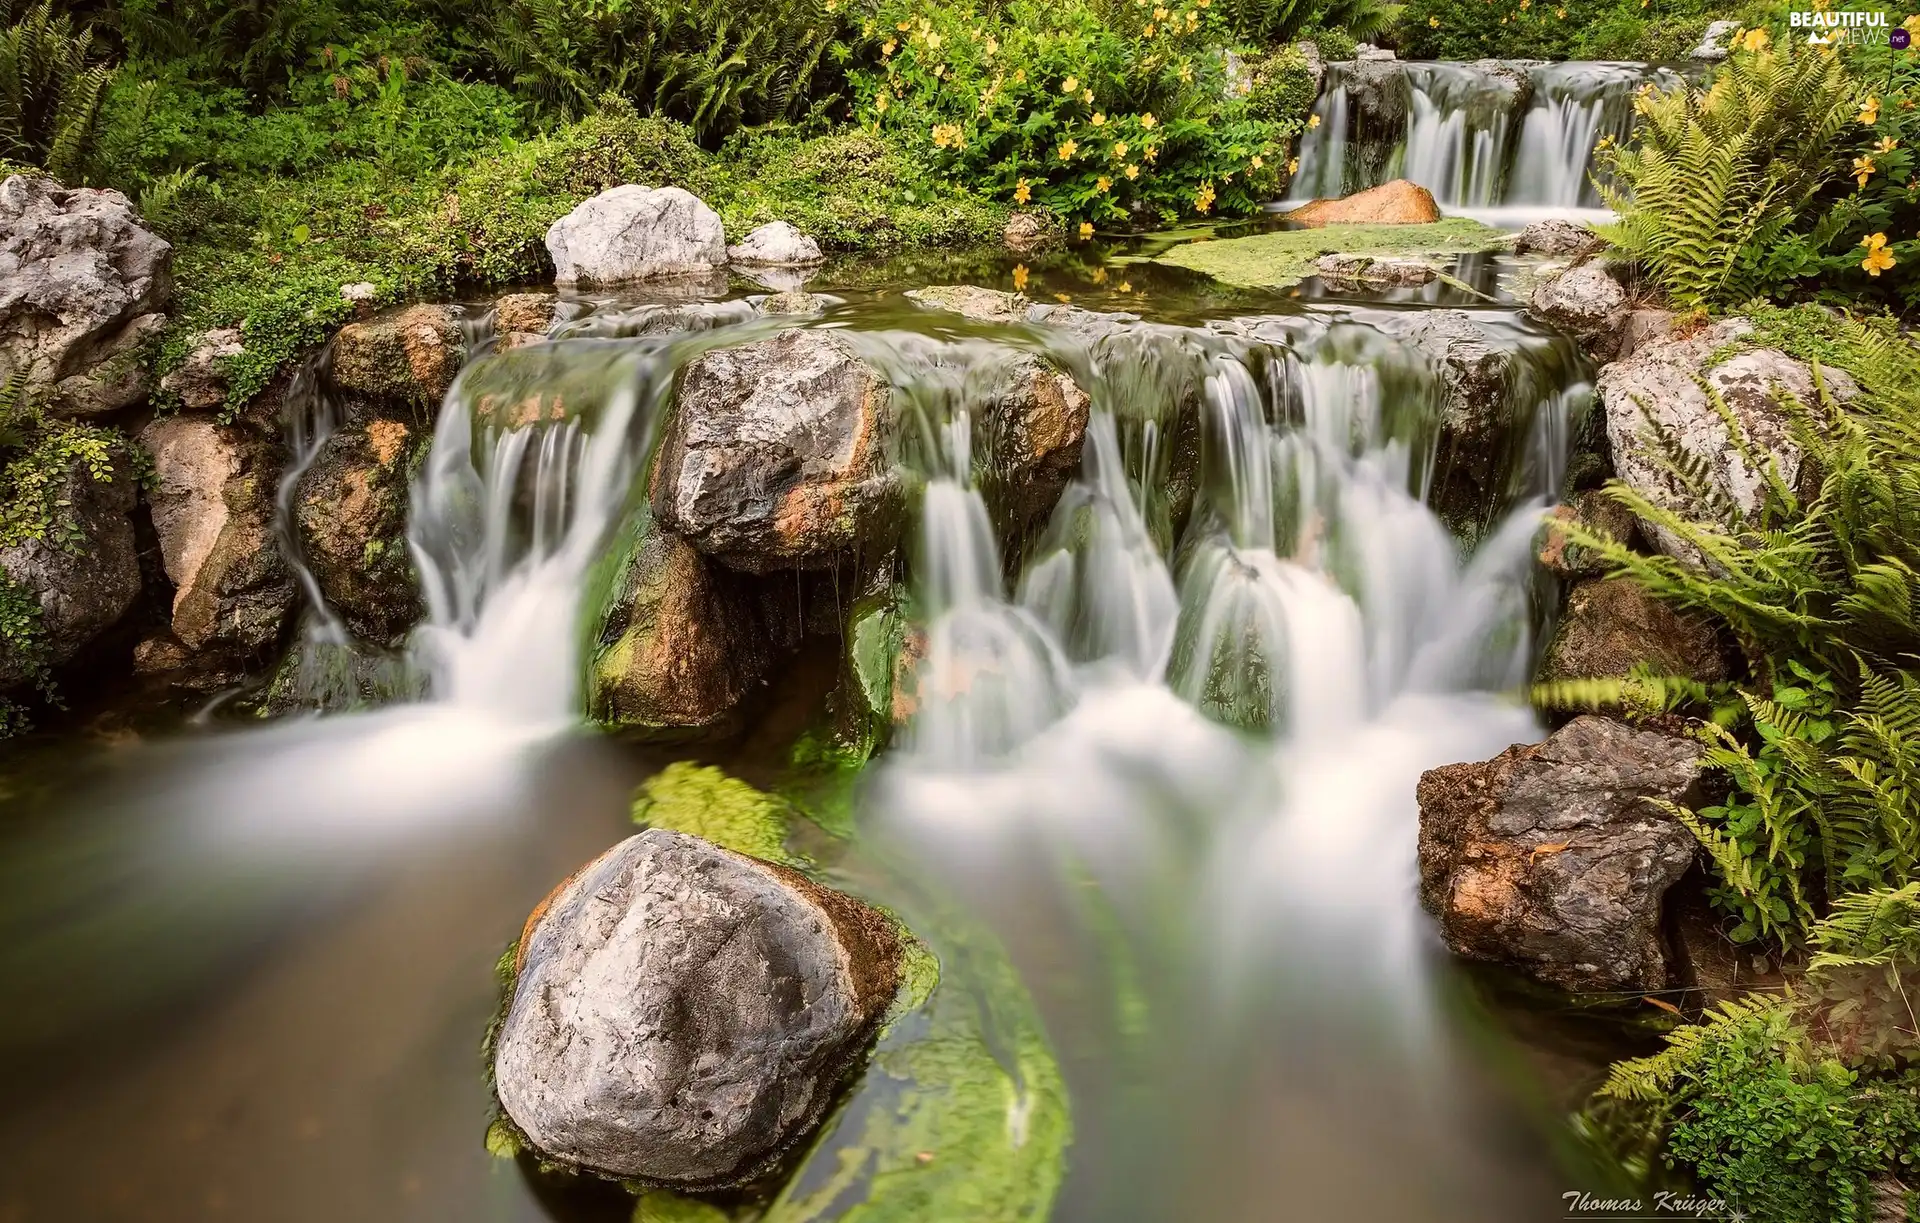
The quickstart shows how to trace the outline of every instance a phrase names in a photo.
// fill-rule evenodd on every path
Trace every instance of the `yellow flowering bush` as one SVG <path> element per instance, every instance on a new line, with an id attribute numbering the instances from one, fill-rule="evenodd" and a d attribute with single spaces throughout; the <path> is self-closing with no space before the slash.
<path id="1" fill-rule="evenodd" d="M 872 20 L 871 36 L 895 44 L 869 70 L 853 75 L 856 121 L 918 145 L 935 170 L 991 199 L 1019 206 L 1043 205 L 1079 227 L 1163 223 L 1196 215 L 1247 215 L 1280 194 L 1292 136 L 1306 117 L 1258 113 L 1227 86 L 1218 17 L 1201 0 L 1097 10 L 1078 0 L 1051 4 L 1019 0 L 997 7 L 883 2 Z"/>

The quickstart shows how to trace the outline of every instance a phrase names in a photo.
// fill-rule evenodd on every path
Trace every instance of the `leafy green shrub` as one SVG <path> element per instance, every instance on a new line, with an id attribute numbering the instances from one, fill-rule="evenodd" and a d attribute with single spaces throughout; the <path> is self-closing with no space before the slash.
<path id="1" fill-rule="evenodd" d="M 1839 173 L 1834 149 L 1855 108 L 1856 91 L 1836 58 L 1807 50 L 1761 51 L 1734 54 L 1706 90 L 1688 86 L 1664 92 L 1646 89 L 1635 100 L 1642 123 L 1631 147 L 1603 151 L 1599 160 L 1613 181 L 1601 189 L 1621 218 L 1598 231 L 1642 267 L 1675 305 L 1685 308 L 1744 302 L 1779 281 L 1785 271 L 1775 254 L 1805 215 L 1816 194 Z"/>
<path id="2" fill-rule="evenodd" d="M 844 21 L 838 3 L 815 0 L 735 0 L 721 4 L 682 4 L 659 0 L 501 0 L 480 16 L 475 48 L 500 81 L 557 113 L 569 117 L 587 112 L 608 92 L 628 97 L 646 113 L 684 121 L 702 141 L 717 140 L 744 125 L 800 119 L 837 97 L 844 85 L 837 58 L 846 55 Z"/>
<path id="3" fill-rule="evenodd" d="M 1656 504 L 1615 483 L 1608 495 L 1699 550 L 1707 565 L 1700 569 L 1667 556 L 1645 556 L 1577 527 L 1570 534 L 1657 597 L 1719 620 L 1732 630 L 1755 675 L 1752 686 L 1741 692 L 1742 734 L 1714 724 L 1703 728 L 1711 760 L 1733 778 L 1733 791 L 1724 803 L 1682 816 L 1707 845 L 1725 886 L 1718 897 L 1742 919 L 1735 935 L 1792 941 L 1806 932 L 1823 905 L 1858 889 L 1906 884 L 1920 869 L 1920 547 L 1913 516 L 1920 501 L 1920 351 L 1880 326 L 1833 323 L 1863 393 L 1844 407 L 1823 390 L 1813 405 L 1783 399 L 1791 431 L 1819 485 L 1807 496 L 1781 478 L 1771 457 L 1728 420 L 1732 443 L 1764 481 L 1763 505 L 1750 516 L 1715 494 L 1670 437 L 1663 447 L 1669 468 L 1688 493 L 1678 505 Z"/>
<path id="4" fill-rule="evenodd" d="M 1392 7 L 1378 0 L 1219 0 L 1218 11 L 1227 28 L 1238 39 L 1259 46 L 1270 46 L 1312 36 L 1317 31 L 1338 30 L 1350 40 L 1369 40 L 1387 28 L 1394 17 Z"/>
<path id="5" fill-rule="evenodd" d="M 58 178 L 77 182 L 91 152 L 101 101 L 113 74 L 96 53 L 92 29 L 75 32 L 71 14 L 54 15 L 49 0 L 16 11 L 15 0 L 0 0 L 0 19 L 13 21 L 0 35 L 0 157 L 40 166 Z"/>
<path id="6" fill-rule="evenodd" d="M 1835 1223 L 1872 1220 L 1875 1179 L 1914 1170 L 1920 1155 L 1920 1072 L 1880 1079 L 1852 1069 L 1823 1044 L 1810 1038 L 1798 1000 L 1753 996 L 1724 1004 L 1703 1022 L 1674 1030 L 1664 1051 L 1615 1065 L 1588 1120 L 1619 1140 L 1664 1135 L 1666 1162 L 1694 1170 L 1706 1191 L 1749 1217 L 1784 1223 Z"/>
<path id="7" fill-rule="evenodd" d="M 1410 0 L 1400 12 L 1394 42 L 1409 58 L 1533 58 L 1672 62 L 1684 60 L 1712 20 L 1729 18 L 1760 26 L 1774 15 L 1763 0 L 1630 0 Z"/>
<path id="8" fill-rule="evenodd" d="M 729 234 L 740 234 L 769 221 L 785 219 L 816 238 L 827 251 L 876 251 L 911 246 L 980 244 L 994 240 L 1005 226 L 1007 210 L 931 173 L 897 141 L 859 130 L 809 138 L 775 131 L 760 131 L 730 143 L 702 181 L 703 196 L 720 212 Z"/>
<path id="9" fill-rule="evenodd" d="M 1815 992 L 1820 1028 L 1850 1065 L 1870 1065 L 1889 1070 L 1914 1061 L 1920 1052 L 1920 1023 L 1915 1016 L 1920 1004 L 1920 882 L 1897 888 L 1881 888 L 1840 898 L 1831 914 L 1813 930 L 1809 942 L 1816 953 L 1809 964 L 1808 979 Z"/>
<path id="10" fill-rule="evenodd" d="M 1317 82 L 1300 47 L 1289 45 L 1269 55 L 1252 66 L 1247 99 L 1248 112 L 1256 118 L 1278 124 L 1297 123 L 1300 116 L 1311 112 L 1317 95 Z"/>
<path id="11" fill-rule="evenodd" d="M 930 10 L 894 1 L 880 6 L 883 67 L 855 77 L 859 119 L 896 134 L 951 180 L 1012 205 L 1041 204 L 1091 230 L 1093 222 L 1130 222 L 1140 215 L 1164 220 L 1216 211 L 1237 215 L 1252 212 L 1277 192 L 1290 137 L 1305 115 L 1286 123 L 1253 118 L 1244 101 L 1227 97 L 1224 61 L 1211 47 L 1221 38 L 1219 23 L 1195 0 L 1178 7 L 1115 8 L 1106 19 L 1082 4 L 1013 0 L 1000 10 L 979 10 L 963 3 Z"/>

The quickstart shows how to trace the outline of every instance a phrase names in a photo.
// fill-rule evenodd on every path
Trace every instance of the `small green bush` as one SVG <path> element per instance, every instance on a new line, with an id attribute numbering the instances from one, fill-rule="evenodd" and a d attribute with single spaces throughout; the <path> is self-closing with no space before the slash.
<path id="1" fill-rule="evenodd" d="M 855 77 L 856 117 L 875 130 L 892 132 L 951 181 L 1010 205 L 1041 204 L 1090 232 L 1094 224 L 1253 212 L 1277 193 L 1290 138 L 1305 115 L 1288 124 L 1254 117 L 1243 100 L 1229 97 L 1224 61 L 1215 49 L 1223 35 L 1220 21 L 1194 0 L 1179 5 L 1112 9 L 1104 17 L 1084 4 L 1014 0 L 1001 10 L 978 10 L 964 3 L 933 9 L 901 3 L 883 3 L 877 14 L 883 66 Z"/>
<path id="2" fill-rule="evenodd" d="M 1281 125 L 1298 124 L 1301 117 L 1311 111 L 1317 96 L 1317 84 L 1304 53 L 1296 46 L 1289 45 L 1271 54 L 1252 66 L 1249 90 L 1246 101 L 1248 112 L 1255 118 Z"/>
<path id="3" fill-rule="evenodd" d="M 56 177 L 76 182 L 86 165 L 96 131 L 100 105 L 113 74 L 98 54 L 91 28 L 76 31 L 71 14 L 54 14 L 50 0 L 17 9 L 15 0 L 0 0 L 0 20 L 12 23 L 0 31 L 0 157 L 43 167 Z"/>

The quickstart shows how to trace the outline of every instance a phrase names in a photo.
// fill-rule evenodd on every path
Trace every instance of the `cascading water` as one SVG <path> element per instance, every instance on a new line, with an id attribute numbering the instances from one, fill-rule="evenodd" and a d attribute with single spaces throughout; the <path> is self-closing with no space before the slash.
<path id="1" fill-rule="evenodd" d="M 608 311 L 559 327 L 554 342 L 477 357 L 449 391 L 415 485 L 408 534 L 427 610 L 404 655 L 421 700 L 192 744 L 138 790 L 142 913 L 199 913 L 235 879 L 302 879 L 319 864 L 381 862 L 409 843 L 437 868 L 446 829 L 475 878 L 512 880 L 511 919 L 623 826 L 600 829 L 563 865 L 513 855 L 569 807 L 555 765 L 580 717 L 582 656 L 611 541 L 643 507 L 647 461 L 679 367 L 709 347 L 759 340 L 783 325 L 830 326 L 887 375 L 902 413 L 902 460 L 917 517 L 902 548 L 922 629 L 913 718 L 859 797 L 863 878 L 919 931 L 926 908 L 956 907 L 1002 943 L 1033 994 L 1072 1100 L 1073 1145 L 1052 1220 L 1521 1219 L 1510 1199 L 1545 1200 L 1545 1157 L 1511 1155 L 1511 1117 L 1454 1046 L 1429 931 L 1414 902 L 1414 784 L 1424 767 L 1485 756 L 1538 733 L 1513 693 L 1528 671 L 1532 525 L 1558 483 L 1569 417 L 1586 391 L 1565 348 L 1499 310 L 1477 314 L 1487 343 L 1513 356 L 1504 407 L 1517 439 L 1487 484 L 1480 542 L 1468 553 L 1433 508 L 1451 482 L 1440 430 L 1444 382 L 1400 312 L 1347 306 L 1183 329 L 1136 322 L 967 331 L 901 330 L 891 308 L 776 324 L 740 307 Z M 1040 357 L 1067 371 L 1091 398 L 1080 470 L 1043 523 L 1016 532 L 992 454 L 1005 377 Z M 949 1005 L 984 1034 L 1008 1079 L 1004 1142 L 1035 1143 L 1050 1061 L 973 987 L 967 955 L 936 938 Z M 902 1088 L 889 1070 L 874 1071 L 768 1217 L 841 1218 L 858 1195 L 805 1215 L 781 1212 L 841 1168 L 863 1167 L 852 1118 L 889 1115 Z M 479 1085 L 464 1052 L 450 1078 L 458 1156 L 406 1155 L 461 1181 L 468 1218 L 502 1202 L 501 1173 L 470 1174 Z M 448 1023 L 466 1050 L 486 1014 L 485 969 L 498 943 L 478 957 L 479 1001 Z M 332 1217 L 408 1217 L 370 1193 Z M 329 982 L 387 950 L 369 931 Z M 395 952 L 389 988 L 404 997 L 416 964 Z M 468 859 L 490 838 L 508 847 L 484 875 Z M 353 1165 L 391 1169 L 380 1131 Z M 384 1066 L 422 1060 L 396 1039 Z M 35 1142 L 94 1141 L 54 1126 Z"/>
<path id="2" fill-rule="evenodd" d="M 1444 209 L 1496 219 L 1596 210 L 1602 202 L 1590 175 L 1594 152 L 1603 138 L 1624 139 L 1632 129 L 1632 93 L 1648 83 L 1668 88 L 1679 80 L 1671 71 L 1637 63 L 1500 61 L 1367 63 L 1361 77 L 1353 64 L 1331 63 L 1313 113 L 1321 120 L 1301 139 L 1299 169 L 1288 192 L 1290 203 L 1341 195 L 1403 177 L 1429 189 Z"/>

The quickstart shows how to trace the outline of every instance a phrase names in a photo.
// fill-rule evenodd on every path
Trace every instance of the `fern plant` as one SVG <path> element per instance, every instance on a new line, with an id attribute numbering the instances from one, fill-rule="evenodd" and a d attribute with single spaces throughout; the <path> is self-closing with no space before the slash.
<path id="1" fill-rule="evenodd" d="M 16 160 L 41 167 L 55 177 L 72 183 L 82 178 L 97 130 L 101 103 L 113 71 L 98 58 L 91 28 L 75 31 L 70 14 L 54 15 L 50 0 L 17 11 L 16 0 L 0 0 L 0 19 L 12 23 L 0 33 L 0 159 Z"/>
<path id="2" fill-rule="evenodd" d="M 1568 535 L 1659 598 L 1726 624 L 1739 642 L 1752 674 L 1731 719 L 1723 714 L 1700 728 L 1709 760 L 1733 782 L 1727 800 L 1695 812 L 1672 809 L 1700 838 L 1721 877 L 1716 898 L 1740 919 L 1732 935 L 1793 943 L 1806 934 L 1828 904 L 1861 889 L 1902 886 L 1920 876 L 1920 349 L 1880 328 L 1847 321 L 1837 331 L 1862 393 L 1844 406 L 1831 395 L 1817 366 L 1815 402 L 1781 399 L 1791 432 L 1817 482 L 1810 491 L 1795 487 L 1717 399 L 1731 444 L 1763 479 L 1761 505 L 1744 514 L 1692 467 L 1693 457 L 1656 429 L 1653 438 L 1676 493 L 1658 502 L 1616 483 L 1607 491 L 1651 526 L 1683 543 L 1698 561 L 1639 554 L 1606 537 L 1569 524 Z M 1671 685 L 1652 694 L 1688 694 Z"/>
<path id="3" fill-rule="evenodd" d="M 1635 142 L 1602 155 L 1597 185 L 1620 219 L 1598 231 L 1641 266 L 1676 306 L 1688 309 L 1743 302 L 1763 291 L 1772 275 L 1770 253 L 1794 228 L 1817 193 L 1843 170 L 1839 139 L 1853 115 L 1857 92 L 1837 58 L 1791 47 L 1777 54 L 1768 50 L 1734 55 L 1706 89 L 1688 85 L 1663 92 L 1645 87 L 1634 103 L 1641 121 Z"/>

